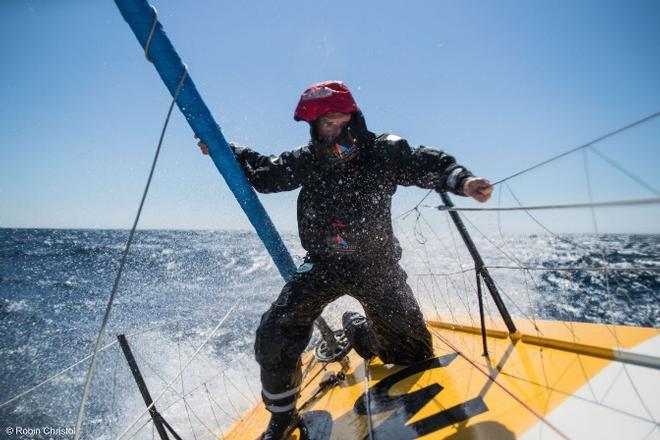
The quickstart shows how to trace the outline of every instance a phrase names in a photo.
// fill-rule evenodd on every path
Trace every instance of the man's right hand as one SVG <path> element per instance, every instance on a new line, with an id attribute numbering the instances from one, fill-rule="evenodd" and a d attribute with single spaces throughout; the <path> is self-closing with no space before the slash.
<path id="1" fill-rule="evenodd" d="M 208 148 L 205 143 L 204 144 L 201 140 L 198 142 L 198 146 L 199 146 L 202 153 L 202 154 L 207 155 L 209 155 L 209 151 Z M 199 140 L 199 139 L 195 134 L 194 139 Z"/>
<path id="2" fill-rule="evenodd" d="M 491 185 L 489 180 L 484 178 L 478 177 L 468 177 L 463 184 L 463 193 L 467 196 L 472 198 L 482 203 L 484 203 L 490 199 L 493 189 L 492 185 Z"/>

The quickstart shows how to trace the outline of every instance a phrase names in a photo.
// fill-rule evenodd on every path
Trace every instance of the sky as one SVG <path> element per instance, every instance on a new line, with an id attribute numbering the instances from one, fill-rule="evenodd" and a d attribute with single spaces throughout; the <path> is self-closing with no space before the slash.
<path id="1" fill-rule="evenodd" d="M 660 110 L 660 1 L 539 1 L 297 1 L 277 2 L 153 0 L 163 26 L 227 138 L 266 154 L 277 154 L 308 142 L 308 126 L 291 118 L 300 94 L 311 82 L 339 78 L 350 87 L 372 131 L 394 133 L 407 139 L 412 146 L 425 145 L 445 150 L 471 170 L 494 181 Z M 0 227 L 131 228 L 171 97 L 112 1 L 33 1 L 1 0 L 0 5 L 0 51 L 4 60 L 0 75 Z M 144 229 L 249 229 L 249 224 L 209 157 L 202 156 L 181 113 L 174 111 L 140 223 Z M 577 153 L 507 182 L 511 191 L 526 205 L 589 201 L 587 180 L 597 201 L 653 197 L 651 193 L 592 153 Z M 660 122 L 659 118 L 596 145 L 599 151 L 656 188 L 660 188 Z M 596 210 L 601 232 L 660 232 L 660 208 L 656 206 Z M 277 226 L 283 231 L 296 231 L 296 192 L 259 196 Z M 589 211 L 540 212 L 539 216 L 558 232 L 586 232 L 593 226 Z M 427 191 L 403 187 L 395 197 L 393 211 L 396 215 L 415 205 Z M 539 228 L 521 213 L 504 216 L 509 231 L 535 231 Z M 488 206 L 515 206 L 510 190 L 501 184 Z M 455 198 L 458 205 L 475 206 L 468 200 Z M 438 205 L 435 194 L 426 201 Z M 439 214 L 426 207 L 428 216 Z"/>

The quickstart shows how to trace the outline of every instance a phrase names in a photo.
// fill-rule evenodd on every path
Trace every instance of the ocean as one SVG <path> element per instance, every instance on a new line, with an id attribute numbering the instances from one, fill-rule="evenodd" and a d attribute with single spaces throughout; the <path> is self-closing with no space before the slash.
<path id="1" fill-rule="evenodd" d="M 83 427 L 85 438 L 114 439 L 126 430 L 127 438 L 151 438 L 154 430 L 143 414 L 145 407 L 115 337 L 125 333 L 158 408 L 183 438 L 215 438 L 259 398 L 258 370 L 252 356 L 252 344 L 260 316 L 276 298 L 284 282 L 255 234 L 247 231 L 195 231 L 139 230 L 136 234 L 104 338 L 105 349 L 100 353 Z M 129 231 L 118 230 L 0 229 L 0 423 L 3 438 L 67 438 L 74 426 L 89 361 L 78 362 L 91 353 Z M 660 327 L 660 235 L 519 234 L 475 239 L 512 315 L 525 319 L 539 318 Z M 457 236 L 410 229 L 396 231 L 405 252 L 401 263 L 409 275 L 409 281 L 427 317 L 477 315 L 473 266 Z M 324 315 L 332 326 L 338 327 L 342 311 L 360 306 L 348 297 L 329 306 Z M 304 254 L 295 235 L 285 233 L 284 240 L 299 264 Z M 236 300 L 239 304 L 205 345 L 201 346 Z M 179 377 L 177 373 L 199 348 L 199 353 Z M 491 300 L 486 300 L 486 312 L 497 312 Z"/>

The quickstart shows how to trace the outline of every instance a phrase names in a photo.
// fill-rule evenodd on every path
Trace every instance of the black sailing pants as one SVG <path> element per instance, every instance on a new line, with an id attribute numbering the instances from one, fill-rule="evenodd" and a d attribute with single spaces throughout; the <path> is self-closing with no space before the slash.
<path id="1" fill-rule="evenodd" d="M 277 299 L 263 316 L 256 335 L 255 348 L 256 359 L 261 367 L 262 393 L 268 409 L 275 412 L 282 412 L 295 404 L 295 390 L 299 387 L 301 379 L 300 358 L 312 335 L 314 321 L 321 313 L 326 305 L 344 295 L 349 295 L 358 300 L 364 308 L 377 355 L 386 363 L 405 365 L 416 363 L 433 356 L 432 339 L 427 329 L 419 306 L 406 282 L 407 275 L 396 261 L 348 261 L 343 259 L 309 262 L 302 266 L 294 276 L 284 287 Z"/>

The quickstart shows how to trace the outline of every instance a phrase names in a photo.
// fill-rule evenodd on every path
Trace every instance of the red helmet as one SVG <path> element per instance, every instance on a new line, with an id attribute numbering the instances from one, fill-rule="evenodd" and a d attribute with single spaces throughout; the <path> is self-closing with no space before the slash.
<path id="1" fill-rule="evenodd" d="M 294 113 L 294 119 L 297 121 L 303 120 L 309 122 L 314 121 L 324 114 L 337 112 L 344 113 L 352 113 L 360 111 L 349 89 L 343 82 L 335 80 L 331 80 L 314 84 L 305 90 L 301 97 Z"/>

